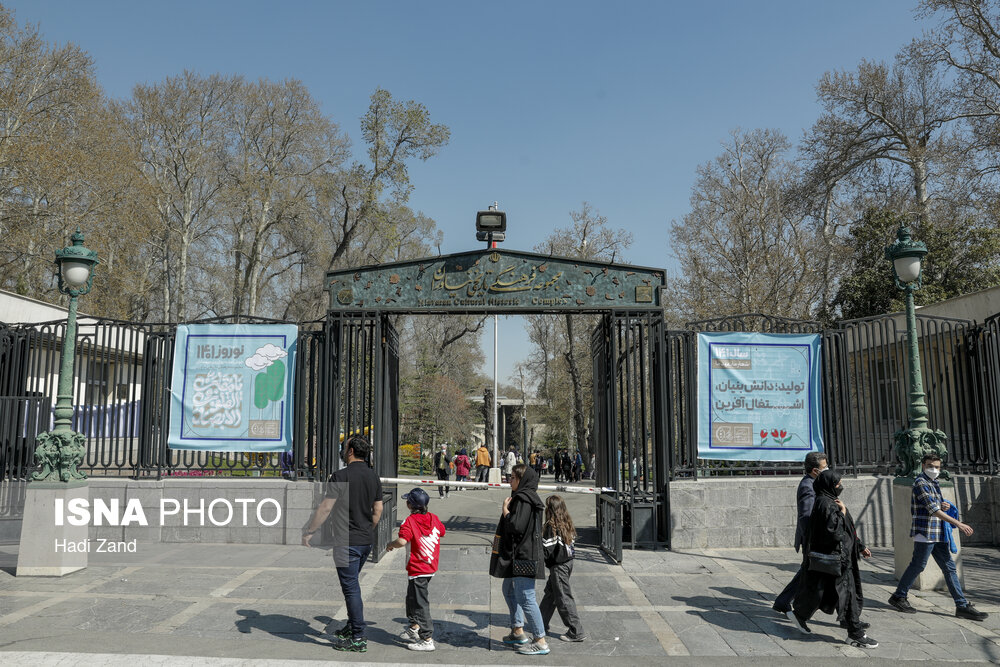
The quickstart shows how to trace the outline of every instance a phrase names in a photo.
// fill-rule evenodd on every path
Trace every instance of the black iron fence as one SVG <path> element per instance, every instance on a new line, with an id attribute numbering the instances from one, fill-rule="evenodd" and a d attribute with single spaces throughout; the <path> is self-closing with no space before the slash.
<path id="1" fill-rule="evenodd" d="M 668 440 L 670 467 L 674 478 L 744 474 L 799 474 L 801 463 L 719 462 L 697 458 L 696 365 L 696 332 L 701 331 L 755 331 L 767 333 L 818 333 L 821 337 L 823 442 L 832 463 L 848 473 L 894 473 L 893 434 L 907 424 L 907 359 L 905 323 L 901 316 L 883 316 L 841 322 L 833 328 L 823 329 L 818 322 L 800 321 L 755 314 L 688 323 L 688 331 L 673 331 L 666 334 L 668 367 Z M 980 325 L 968 320 L 918 315 L 917 319 L 922 375 L 931 426 L 948 434 L 949 468 L 958 473 L 998 474 L 1000 467 L 1000 313 Z"/>
<path id="2" fill-rule="evenodd" d="M 395 333 L 383 317 L 359 313 L 299 324 L 292 453 L 288 455 L 174 450 L 167 445 L 175 325 L 87 319 L 80 322 L 74 377 L 74 429 L 87 435 L 87 455 L 81 469 L 89 475 L 141 477 L 208 476 L 321 479 L 338 467 L 340 436 L 373 427 L 380 435 L 374 464 L 383 477 L 395 473 L 398 426 L 398 364 Z M 594 334 L 595 396 L 603 391 L 607 400 L 595 400 L 594 432 L 606 434 L 611 447 L 598 451 L 601 483 L 655 498 L 663 494 L 668 480 L 701 476 L 799 473 L 799 463 L 717 462 L 698 459 L 696 431 L 696 332 L 701 331 L 755 331 L 779 333 L 818 333 L 822 337 L 823 435 L 832 463 L 852 473 L 893 473 L 892 434 L 907 423 L 905 327 L 898 315 L 847 321 L 825 330 L 815 322 L 749 315 L 690 323 L 685 331 L 665 331 L 652 319 L 610 318 L 602 335 Z M 959 473 L 1000 473 L 1000 313 L 982 322 L 918 315 L 922 372 L 931 426 L 947 432 L 951 469 Z M 51 428 L 64 321 L 29 325 L 0 325 L 0 479 L 24 479 L 32 469 L 36 434 Z"/>
<path id="3" fill-rule="evenodd" d="M 274 453 L 210 452 L 169 449 L 167 444 L 174 345 L 177 325 L 96 319 L 80 320 L 74 370 L 74 430 L 87 435 L 86 457 L 80 469 L 88 475 L 162 478 L 169 476 L 203 477 L 207 476 L 322 479 L 338 466 L 340 429 L 331 423 L 329 405 L 334 395 L 330 338 L 334 327 L 325 321 L 299 323 L 295 378 L 297 400 L 294 404 L 293 449 L 291 456 Z M 0 479 L 24 479 L 32 469 L 36 434 L 53 427 L 52 398 L 56 393 L 59 364 L 65 321 L 26 325 L 0 325 Z M 216 318 L 198 323 L 226 323 L 234 318 Z M 265 319 L 243 317 L 240 322 L 273 322 Z"/>

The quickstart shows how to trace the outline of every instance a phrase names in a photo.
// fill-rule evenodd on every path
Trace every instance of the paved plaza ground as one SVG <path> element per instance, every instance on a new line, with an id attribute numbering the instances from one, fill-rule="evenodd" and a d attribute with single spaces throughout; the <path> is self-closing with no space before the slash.
<path id="1" fill-rule="evenodd" d="M 844 632 L 832 617 L 819 614 L 812 624 L 815 634 L 805 637 L 770 609 L 775 595 L 795 572 L 799 558 L 791 548 L 688 551 L 627 551 L 621 566 L 609 561 L 595 548 L 582 548 L 571 580 L 589 640 L 581 644 L 551 641 L 552 653 L 546 657 L 519 656 L 499 641 L 509 628 L 499 581 L 486 575 L 490 541 L 503 491 L 464 491 L 430 505 L 450 529 L 442 547 L 441 568 L 430 587 L 438 651 L 424 654 L 407 651 L 396 638 L 404 620 L 404 551 L 395 551 L 365 569 L 362 577 L 370 650 L 364 655 L 333 652 L 326 636 L 327 626 L 339 627 L 347 617 L 330 553 L 321 549 L 292 546 L 195 544 L 140 544 L 140 554 L 92 555 L 88 569 L 62 578 L 15 578 L 16 545 L 0 546 L 0 665 L 96 665 L 197 664 L 221 666 L 325 660 L 355 664 L 378 663 L 607 665 L 658 664 L 818 664 L 912 660 L 1000 662 L 1000 550 L 969 548 L 963 551 L 968 596 L 992 616 L 983 624 L 956 619 L 950 598 L 939 593 L 918 593 L 910 598 L 921 613 L 904 616 L 884 604 L 894 585 L 891 550 L 881 549 L 863 567 L 869 632 L 881 645 L 868 652 L 844 644 Z M 593 538 L 593 497 L 577 496 L 570 506 L 588 539 Z M 555 616 L 552 633 L 565 630 Z"/>

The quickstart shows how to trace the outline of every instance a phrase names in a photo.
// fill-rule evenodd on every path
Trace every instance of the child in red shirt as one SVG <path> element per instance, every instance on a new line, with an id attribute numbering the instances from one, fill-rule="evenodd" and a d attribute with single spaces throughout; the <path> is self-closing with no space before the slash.
<path id="1" fill-rule="evenodd" d="M 407 649 L 422 651 L 432 651 L 436 648 L 432 639 L 433 629 L 428 593 L 429 582 L 438 569 L 441 537 L 446 533 L 445 528 L 437 516 L 427 510 L 429 495 L 419 487 L 402 496 L 411 512 L 399 529 L 399 537 L 386 546 L 389 551 L 409 545 L 409 556 L 406 568 L 409 580 L 406 597 L 406 612 L 409 624 L 399 636 L 408 642 Z"/>

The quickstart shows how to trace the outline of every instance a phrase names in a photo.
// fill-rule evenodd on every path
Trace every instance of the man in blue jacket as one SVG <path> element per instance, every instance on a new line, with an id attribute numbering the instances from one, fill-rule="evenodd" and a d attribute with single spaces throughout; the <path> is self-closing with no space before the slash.
<path id="1" fill-rule="evenodd" d="M 794 543 L 794 547 L 797 553 L 802 546 L 803 560 L 799 569 L 793 578 L 776 599 L 772 607 L 777 612 L 784 615 L 792 609 L 792 603 L 798 588 L 799 583 L 808 566 L 806 555 L 807 550 L 804 546 L 804 539 L 815 500 L 815 493 L 813 486 L 815 478 L 824 470 L 828 468 L 826 455 L 821 452 L 811 452 L 806 455 L 804 463 L 805 473 L 797 488 L 797 522 Z"/>

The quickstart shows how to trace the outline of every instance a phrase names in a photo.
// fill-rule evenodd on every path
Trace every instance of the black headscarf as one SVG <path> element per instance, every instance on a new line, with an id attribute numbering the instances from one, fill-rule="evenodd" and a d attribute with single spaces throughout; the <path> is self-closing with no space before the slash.
<path id="1" fill-rule="evenodd" d="M 831 469 L 826 469 L 818 475 L 814 482 L 813 487 L 818 497 L 821 495 L 834 499 L 838 497 L 842 489 L 836 487 L 841 481 L 843 475 Z"/>

